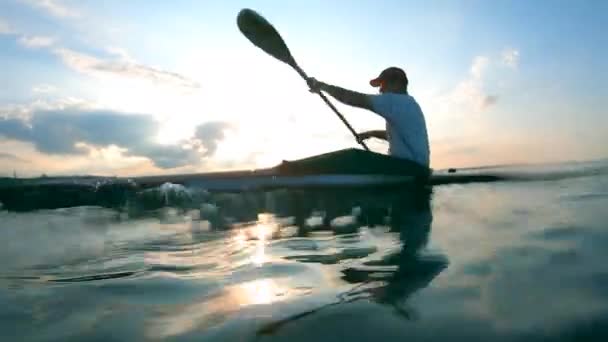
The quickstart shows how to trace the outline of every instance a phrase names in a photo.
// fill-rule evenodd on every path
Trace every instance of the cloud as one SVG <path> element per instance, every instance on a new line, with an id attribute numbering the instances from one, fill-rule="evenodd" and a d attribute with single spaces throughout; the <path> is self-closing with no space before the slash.
<path id="1" fill-rule="evenodd" d="M 83 99 L 71 97 L 52 99 L 51 101 L 44 99 L 39 99 L 31 103 L 23 104 L 0 106 L 0 119 L 12 119 L 29 120 L 33 113 L 40 111 L 62 110 L 67 109 L 88 111 L 100 107 L 95 103 Z"/>
<path id="2" fill-rule="evenodd" d="M 519 63 L 520 54 L 518 50 L 512 48 L 508 48 L 503 51 L 502 56 L 502 63 L 507 66 L 512 68 L 515 69 L 518 67 Z"/>
<path id="3" fill-rule="evenodd" d="M 121 148 L 125 156 L 144 157 L 149 159 L 157 166 L 164 169 L 199 164 L 214 153 L 218 144 L 224 137 L 223 131 L 229 128 L 229 124 L 216 122 L 200 125 L 196 130 L 196 136 L 173 145 L 158 144 L 155 140 L 160 124 L 150 116 L 103 110 L 82 110 L 67 108 L 69 109 L 34 111 L 27 119 L 10 117 L 0 118 L 0 135 L 10 139 L 32 143 L 37 151 L 51 155 L 87 155 L 93 150 L 115 146 Z"/>
<path id="4" fill-rule="evenodd" d="M 78 72 L 94 76 L 102 76 L 107 75 L 141 79 L 157 83 L 171 84 L 177 86 L 187 88 L 201 88 L 199 83 L 177 73 L 158 69 L 142 64 L 136 62 L 130 58 L 122 58 L 110 60 L 106 60 L 93 56 L 64 48 L 59 48 L 54 50 L 55 54 L 60 57 L 64 64 Z M 116 50 L 113 55 L 117 55 Z M 124 51 L 121 57 L 124 57 Z"/>
<path id="5" fill-rule="evenodd" d="M 28 48 L 47 48 L 55 44 L 55 38 L 47 36 L 31 36 L 25 35 L 15 29 L 7 22 L 1 19 L 0 20 L 0 35 L 11 35 L 20 36 L 17 40 L 19 44 Z"/>
<path id="6" fill-rule="evenodd" d="M 449 96 L 449 101 L 464 105 L 476 111 L 482 111 L 496 104 L 499 100 L 499 96 L 495 94 L 488 94 L 485 85 L 485 77 L 491 65 L 491 61 L 489 57 L 485 56 L 476 56 L 473 60 L 469 72 L 469 77 L 459 83 Z"/>
<path id="7" fill-rule="evenodd" d="M 37 85 L 32 88 L 32 92 L 37 93 L 43 93 L 41 94 L 51 93 L 57 91 L 57 89 L 55 86 L 47 84 L 39 84 L 41 85 Z"/>
<path id="8" fill-rule="evenodd" d="M 0 160 L 7 160 L 15 162 L 27 162 L 27 161 L 13 154 L 9 153 L 0 152 Z"/>
<path id="9" fill-rule="evenodd" d="M 15 32 L 13 28 L 9 25 L 9 23 L 1 19 L 0 20 L 0 35 L 5 35 L 14 34 Z"/>
<path id="10" fill-rule="evenodd" d="M 473 61 L 470 70 L 470 72 L 473 78 L 477 80 L 481 80 L 485 71 L 487 70 L 490 61 L 488 57 L 484 56 L 478 56 L 473 59 Z"/>
<path id="11" fill-rule="evenodd" d="M 198 126 L 195 132 L 194 138 L 198 140 L 198 144 L 205 147 L 205 154 L 210 155 L 214 154 L 217 148 L 219 142 L 225 138 L 225 134 L 226 130 L 231 129 L 231 125 L 225 122 L 210 122 Z"/>
<path id="12" fill-rule="evenodd" d="M 118 47 L 110 46 L 112 47 L 107 47 L 106 50 L 107 52 L 118 57 L 124 61 L 128 62 L 135 63 L 135 59 L 132 58 L 126 49 L 125 49 Z"/>
<path id="13" fill-rule="evenodd" d="M 71 17 L 79 17 L 80 13 L 76 10 L 65 5 L 59 0 L 22 0 L 26 3 L 34 7 L 39 8 L 44 10 L 48 13 L 54 16 L 62 18 Z"/>
<path id="14" fill-rule="evenodd" d="M 199 83 L 178 73 L 159 69 L 138 62 L 128 54 L 126 50 L 115 47 L 110 47 L 105 50 L 112 56 L 106 59 L 61 47 L 58 47 L 51 50 L 55 55 L 59 57 L 66 66 L 80 73 L 97 77 L 110 76 L 143 80 L 157 84 L 169 85 L 192 90 L 197 89 L 201 87 Z M 46 36 L 33 36 L 21 35 L 17 41 L 22 45 L 29 48 L 52 48 L 55 44 L 55 38 Z M 13 30 L 7 23 L 0 20 L 0 34 L 21 34 Z"/>
<path id="15" fill-rule="evenodd" d="M 482 102 L 480 103 L 480 107 L 482 108 L 486 108 L 493 105 L 497 103 L 498 99 L 498 96 L 494 95 L 487 95 L 483 97 L 482 98 Z"/>
<path id="16" fill-rule="evenodd" d="M 55 40 L 53 37 L 43 36 L 23 36 L 19 39 L 19 43 L 26 47 L 31 48 L 39 48 L 48 47 L 52 46 L 55 42 Z"/>
<path id="17" fill-rule="evenodd" d="M 498 95 L 494 95 L 486 94 L 483 88 L 483 85 L 480 80 L 475 78 L 463 81 L 457 86 L 450 96 L 451 100 L 457 103 L 462 104 L 476 111 L 482 111 L 496 104 L 499 98 Z"/>

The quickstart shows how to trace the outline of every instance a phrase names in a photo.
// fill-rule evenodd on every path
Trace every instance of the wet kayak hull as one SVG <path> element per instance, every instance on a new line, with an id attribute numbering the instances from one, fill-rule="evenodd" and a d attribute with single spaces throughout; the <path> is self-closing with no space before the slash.
<path id="1" fill-rule="evenodd" d="M 389 186 L 427 183 L 429 170 L 410 161 L 395 158 L 377 153 L 354 149 L 347 149 L 292 161 L 286 161 L 272 168 L 248 171 L 237 171 L 213 173 L 156 176 L 132 178 L 133 182 L 141 187 L 157 186 L 164 183 L 171 183 L 214 190 L 240 191 L 249 189 L 291 187 L 348 187 Z"/>

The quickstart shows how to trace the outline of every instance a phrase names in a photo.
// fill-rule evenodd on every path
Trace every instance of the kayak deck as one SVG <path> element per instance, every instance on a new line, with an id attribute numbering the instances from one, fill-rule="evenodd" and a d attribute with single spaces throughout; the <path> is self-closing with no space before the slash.
<path id="1" fill-rule="evenodd" d="M 356 149 L 345 149 L 293 161 L 285 161 L 275 168 L 280 174 L 285 175 L 338 174 L 363 175 L 407 175 L 417 177 L 426 177 L 429 173 L 429 169 L 421 166 L 414 162 L 407 160 L 388 156 L 383 154 Z"/>

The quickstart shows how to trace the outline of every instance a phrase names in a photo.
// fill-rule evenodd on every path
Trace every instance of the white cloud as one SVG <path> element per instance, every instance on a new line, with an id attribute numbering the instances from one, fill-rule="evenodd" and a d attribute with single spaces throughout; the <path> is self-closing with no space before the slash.
<path id="1" fill-rule="evenodd" d="M 99 104 L 82 99 L 71 97 L 64 97 L 51 100 L 42 100 L 44 99 L 37 100 L 31 103 L 14 105 L 8 105 L 0 106 L 0 119 L 12 119 L 29 120 L 33 112 L 38 111 L 46 111 L 72 109 L 91 110 L 100 108 Z"/>
<path id="2" fill-rule="evenodd" d="M 70 17 L 79 17 L 80 13 L 76 10 L 67 6 L 58 0 L 22 0 L 25 2 L 35 7 L 40 8 L 44 10 L 50 14 L 54 16 L 63 18 Z"/>
<path id="3" fill-rule="evenodd" d="M 487 69 L 490 61 L 488 57 L 484 56 L 476 56 L 473 60 L 470 70 L 471 74 L 473 78 L 478 80 L 482 79 L 484 73 Z"/>
<path id="4" fill-rule="evenodd" d="M 451 96 L 451 97 L 455 102 L 462 103 L 478 111 L 482 111 L 495 104 L 498 100 L 498 96 L 488 94 L 484 91 L 482 82 L 478 79 L 470 79 L 463 81 L 456 87 Z"/>
<path id="5" fill-rule="evenodd" d="M 55 42 L 55 40 L 53 37 L 43 36 L 23 36 L 19 39 L 19 43 L 26 47 L 31 48 L 37 48 L 48 47 L 52 46 Z"/>
<path id="6" fill-rule="evenodd" d="M 10 24 L 2 19 L 0 19 L 0 34 L 3 35 L 13 34 L 15 33 L 14 29 L 10 26 Z"/>
<path id="7" fill-rule="evenodd" d="M 66 65 L 75 70 L 82 73 L 90 73 L 94 71 L 96 65 L 102 63 L 102 61 L 92 56 L 67 49 L 63 48 L 54 49 L 54 53 L 58 55 Z"/>
<path id="8" fill-rule="evenodd" d="M 476 164 L 481 160 L 492 160 L 494 151 L 499 155 L 506 155 L 513 152 L 512 148 L 496 150 L 498 136 L 495 134 L 488 136 L 488 132 L 495 132 L 497 123 L 494 114 L 498 114 L 509 108 L 497 108 L 497 104 L 501 103 L 509 95 L 506 91 L 512 88 L 509 84 L 512 78 L 513 69 L 502 67 L 502 49 L 491 54 L 474 56 L 471 60 L 469 65 L 462 69 L 466 75 L 445 92 L 437 94 L 438 90 L 428 94 L 426 99 L 421 100 L 425 104 L 431 141 L 434 150 L 432 160 L 433 165 L 439 163 L 443 166 L 459 166 Z M 511 137 L 505 138 L 505 146 L 512 144 Z"/>
<path id="9" fill-rule="evenodd" d="M 56 91 L 57 89 L 56 87 L 48 84 L 41 84 L 34 87 L 33 87 L 32 91 L 35 93 L 51 93 Z"/>
<path id="10" fill-rule="evenodd" d="M 450 101 L 463 105 L 475 111 L 482 111 L 495 104 L 498 100 L 498 96 L 486 92 L 484 85 L 484 78 L 491 64 L 490 58 L 486 56 L 476 56 L 473 60 L 470 69 L 470 74 L 468 78 L 460 82 L 448 97 Z"/>
<path id="11" fill-rule="evenodd" d="M 520 52 L 517 50 L 512 48 L 508 48 L 503 51 L 502 56 L 502 63 L 507 66 L 512 68 L 515 69 L 517 68 L 519 64 Z"/>
<path id="12" fill-rule="evenodd" d="M 106 50 L 107 52 L 118 57 L 120 57 L 121 60 L 133 63 L 135 63 L 135 59 L 131 57 L 127 50 L 119 47 L 115 47 L 111 46 L 112 47 L 107 47 Z"/>
<path id="13" fill-rule="evenodd" d="M 172 85 L 185 88 L 201 88 L 199 83 L 177 73 L 158 69 L 142 64 L 138 63 L 129 57 L 125 58 L 126 51 L 122 50 L 121 58 L 112 60 L 108 59 L 103 59 L 93 56 L 64 48 L 54 49 L 54 53 L 60 57 L 67 66 L 81 73 L 96 76 L 115 76 L 138 79 L 142 79 L 156 83 Z M 116 50 L 113 55 L 117 55 Z"/>

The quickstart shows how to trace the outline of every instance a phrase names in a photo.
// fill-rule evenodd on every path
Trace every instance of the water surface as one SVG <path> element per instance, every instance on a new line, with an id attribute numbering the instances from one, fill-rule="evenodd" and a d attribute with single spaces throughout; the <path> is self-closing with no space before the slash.
<path id="1" fill-rule="evenodd" d="M 358 341 L 395 340 L 451 341 L 462 340 L 523 341 L 607 341 L 608 331 L 608 231 L 608 176 L 601 173 L 560 179 L 437 186 L 430 191 L 378 190 L 276 191 L 264 193 L 212 194 L 189 188 L 191 200 L 185 204 L 153 190 L 124 207 L 83 206 L 17 212 L 0 210 L 0 339 L 29 341 L 110 340 L 259 341 Z M 154 209 L 146 205 L 146 196 L 164 198 Z"/>

